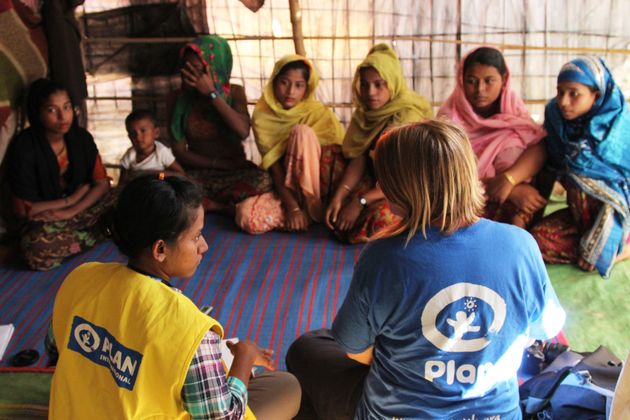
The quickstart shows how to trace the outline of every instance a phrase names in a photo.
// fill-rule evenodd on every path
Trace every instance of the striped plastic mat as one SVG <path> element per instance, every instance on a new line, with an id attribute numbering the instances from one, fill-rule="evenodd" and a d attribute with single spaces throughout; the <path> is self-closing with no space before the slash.
<path id="1" fill-rule="evenodd" d="M 204 232 L 209 248 L 194 276 L 175 280 L 171 282 L 199 306 L 209 305 L 215 307 L 210 314 L 225 327 L 226 337 L 249 337 L 262 346 L 274 349 L 279 369 L 285 369 L 284 358 L 288 347 L 296 337 L 308 330 L 329 326 L 346 293 L 361 247 L 338 243 L 323 226 L 312 226 L 307 233 L 294 234 L 275 232 L 259 236 L 251 236 L 237 230 L 229 217 L 207 213 Z M 24 349 L 36 348 L 42 356 L 33 367 L 45 367 L 47 363 L 43 343 L 51 317 L 54 297 L 61 283 L 68 273 L 82 263 L 90 261 L 108 262 L 126 260 L 108 240 L 88 252 L 72 258 L 57 269 L 44 273 L 29 271 L 22 267 L 0 267 L 0 324 L 14 323 L 15 331 L 1 365 L 7 367 L 10 356 Z"/>

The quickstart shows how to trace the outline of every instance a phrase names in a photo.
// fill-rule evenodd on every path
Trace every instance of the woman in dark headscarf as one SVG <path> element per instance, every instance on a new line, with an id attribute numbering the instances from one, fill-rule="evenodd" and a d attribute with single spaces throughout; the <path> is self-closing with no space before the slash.
<path id="1" fill-rule="evenodd" d="M 107 194 L 110 186 L 108 177 L 91 134 L 77 125 L 72 101 L 67 90 L 58 83 L 45 79 L 39 79 L 30 86 L 28 98 L 28 115 L 30 127 L 18 134 L 11 144 L 8 157 L 9 167 L 9 180 L 13 194 L 15 211 L 21 219 L 21 247 L 23 255 L 30 268 L 37 270 L 47 270 L 59 266 L 64 259 L 92 247 L 102 236 L 97 222 L 100 216 L 113 202 L 113 194 Z"/>

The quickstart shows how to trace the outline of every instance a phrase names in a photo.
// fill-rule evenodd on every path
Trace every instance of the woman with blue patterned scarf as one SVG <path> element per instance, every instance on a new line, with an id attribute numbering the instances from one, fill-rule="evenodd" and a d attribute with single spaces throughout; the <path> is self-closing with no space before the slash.
<path id="1" fill-rule="evenodd" d="M 557 96 L 547 104 L 545 114 L 545 127 L 548 133 L 546 142 L 552 167 L 556 170 L 560 181 L 566 189 L 568 208 L 560 210 L 543 219 L 532 231 L 541 249 L 545 261 L 551 263 L 577 263 L 580 268 L 587 271 L 597 270 L 603 277 L 608 277 L 615 262 L 630 256 L 630 249 L 627 245 L 630 231 L 629 191 L 630 161 L 630 115 L 623 95 L 602 59 L 590 57 L 581 57 L 568 62 L 562 67 L 557 80 Z"/>

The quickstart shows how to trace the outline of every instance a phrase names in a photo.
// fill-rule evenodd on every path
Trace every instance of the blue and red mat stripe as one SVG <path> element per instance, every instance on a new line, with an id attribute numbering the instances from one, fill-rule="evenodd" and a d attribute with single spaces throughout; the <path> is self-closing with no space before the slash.
<path id="1" fill-rule="evenodd" d="M 362 246 L 344 245 L 335 240 L 322 226 L 312 226 L 307 233 L 295 234 L 275 232 L 260 236 L 251 236 L 238 231 L 229 217 L 207 214 L 204 232 L 209 248 L 195 274 L 191 278 L 174 279 L 173 284 L 198 305 L 210 305 L 214 307 L 211 315 L 224 325 L 226 337 L 250 337 L 260 345 L 274 350 L 279 368 L 284 368 L 284 357 L 289 346 L 296 337 L 308 330 L 330 326 L 350 283 L 353 268 Z M 1 365 L 8 366 L 9 357 L 21 350 L 33 348 L 40 352 L 41 357 L 33 367 L 45 367 L 47 363 L 43 344 L 52 312 L 54 297 L 64 278 L 77 266 L 88 261 L 126 261 L 112 243 L 107 241 L 87 252 L 71 259 L 58 268 L 45 273 L 29 271 L 23 266 L 0 267 L 0 324 L 14 323 L 15 331 Z"/>
<path id="2" fill-rule="evenodd" d="M 203 233 L 209 248 L 195 274 L 189 278 L 174 279 L 172 283 L 199 306 L 210 305 L 214 307 L 211 315 L 224 326 L 226 337 L 251 338 L 261 346 L 273 349 L 279 369 L 285 369 L 284 357 L 289 346 L 297 336 L 309 330 L 330 326 L 350 284 L 353 269 L 362 247 L 342 244 L 335 240 L 323 226 L 312 226 L 307 233 L 294 234 L 274 232 L 259 236 L 251 236 L 237 230 L 230 218 L 208 213 Z M 54 297 L 64 278 L 77 266 L 88 261 L 110 262 L 115 261 L 124 262 L 125 258 L 109 240 L 87 252 L 71 259 L 58 268 L 45 273 L 29 271 L 22 267 L 0 267 L 0 324 L 14 323 L 15 332 L 0 366 L 8 367 L 10 356 L 24 349 L 37 349 L 41 356 L 33 368 L 44 368 L 48 363 L 43 344 L 52 313 Z M 567 343 L 562 332 L 553 342 Z"/>

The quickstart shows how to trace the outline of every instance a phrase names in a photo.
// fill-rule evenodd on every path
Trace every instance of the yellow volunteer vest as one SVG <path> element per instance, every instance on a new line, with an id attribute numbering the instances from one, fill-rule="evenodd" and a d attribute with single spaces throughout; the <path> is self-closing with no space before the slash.
<path id="1" fill-rule="evenodd" d="M 199 311 L 192 301 L 159 281 L 139 273 L 119 263 L 88 263 L 80 266 L 66 278 L 56 296 L 53 314 L 53 329 L 59 353 L 59 359 L 52 382 L 49 415 L 49 419 L 189 419 L 189 415 L 184 409 L 181 391 L 192 359 L 204 335 L 210 328 L 222 337 L 224 331 L 218 322 Z M 256 419 L 248 408 L 245 419 Z"/>

